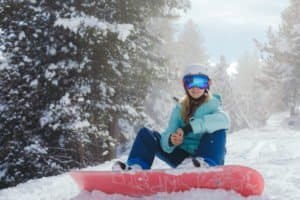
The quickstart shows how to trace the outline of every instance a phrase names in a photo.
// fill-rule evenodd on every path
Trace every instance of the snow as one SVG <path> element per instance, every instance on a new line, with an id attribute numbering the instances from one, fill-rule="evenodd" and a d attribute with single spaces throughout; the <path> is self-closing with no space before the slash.
<path id="1" fill-rule="evenodd" d="M 4 167 L 4 165 L 0 165 L 0 179 L 4 178 L 4 177 L 6 173 L 7 169 L 8 168 Z M 2 168 L 3 168 L 3 169 L 2 170 Z"/>
<path id="2" fill-rule="evenodd" d="M 74 123 L 73 127 L 76 131 L 76 129 L 81 129 L 85 127 L 89 127 L 91 124 L 86 120 L 82 121 L 76 121 L 78 122 Z"/>
<path id="3" fill-rule="evenodd" d="M 288 41 L 289 40 L 287 40 L 283 38 L 284 39 L 280 39 L 278 42 L 278 45 L 277 46 L 280 52 L 284 53 L 286 52 L 290 52 L 290 48 L 291 50 L 290 45 Z"/>
<path id="4" fill-rule="evenodd" d="M 48 78 L 46 79 L 51 80 L 56 74 L 56 72 L 54 71 L 52 72 L 47 69 L 45 73 L 45 78 Z"/>
<path id="5" fill-rule="evenodd" d="M 226 164 L 240 164 L 251 167 L 261 172 L 265 179 L 265 190 L 263 196 L 254 196 L 245 198 L 231 191 L 217 190 L 193 189 L 189 191 L 169 194 L 165 193 L 160 193 L 149 197 L 139 198 L 145 200 L 169 199 L 176 200 L 188 199 L 193 200 L 205 199 L 216 200 L 240 200 L 244 199 L 251 200 L 270 200 L 293 199 L 300 199 L 300 193 L 299 189 L 300 183 L 300 178 L 298 174 L 300 170 L 300 153 L 299 151 L 300 131 L 291 129 L 283 123 L 288 118 L 288 113 L 281 113 L 271 117 L 265 127 L 257 129 L 247 129 L 236 132 L 228 136 L 227 155 Z M 80 191 L 69 175 L 66 173 L 61 175 L 32 180 L 14 187 L 0 190 L 0 200 L 14 200 L 18 199 L 27 200 L 51 200 L 55 199 L 60 200 L 87 200 L 106 199 L 133 200 L 138 198 L 119 195 L 110 195 L 97 191 L 90 192 Z M 94 167 L 89 167 L 82 170 L 110 170 L 114 160 Z M 166 168 L 165 164 L 155 159 L 154 168 Z M 126 159 L 125 154 L 118 159 Z M 2 173 L 0 170 L 0 177 Z"/>
<path id="6" fill-rule="evenodd" d="M 30 85 L 31 87 L 36 88 L 38 85 L 38 80 L 36 79 L 32 81 L 31 80 Z"/>
<path id="7" fill-rule="evenodd" d="M 24 151 L 28 153 L 31 152 L 37 152 L 41 154 L 47 154 L 47 149 L 44 148 L 39 145 L 41 144 L 36 143 L 38 144 L 33 144 L 29 145 L 24 148 Z"/>
<path id="8" fill-rule="evenodd" d="M 131 123 L 126 119 L 121 118 L 121 119 L 118 120 L 118 125 L 122 131 L 123 132 L 121 132 L 124 137 L 129 140 L 130 138 L 131 142 L 134 138 L 134 129 Z"/>
<path id="9" fill-rule="evenodd" d="M 40 126 L 43 127 L 47 124 L 53 121 L 52 114 L 51 112 L 47 111 L 47 112 L 45 111 L 39 121 L 40 122 Z"/>
<path id="10" fill-rule="evenodd" d="M 267 126 L 263 128 L 255 130 L 245 130 L 237 133 L 229 137 L 229 144 L 231 153 L 229 153 L 228 160 L 228 164 L 238 164 L 242 160 L 250 166 L 259 170 L 263 175 L 266 181 L 265 190 L 265 194 L 273 199 L 300 199 L 300 191 L 299 193 L 300 179 L 298 175 L 300 168 L 300 156 L 299 147 L 300 131 L 290 129 L 281 122 L 288 117 L 288 113 L 284 113 L 272 117 L 268 122 Z M 236 143 L 240 140 L 240 144 Z"/>
<path id="11" fill-rule="evenodd" d="M 296 24 L 295 26 L 294 24 L 293 30 L 294 35 L 295 34 L 299 34 L 300 32 L 300 24 Z"/>
<path id="12" fill-rule="evenodd" d="M 8 62 L 8 56 L 4 54 L 1 48 L 1 45 L 0 47 L 0 71 L 3 70 L 12 68 L 8 65 L 9 60 Z M 0 37 L 1 35 L 1 29 L 0 31 Z"/>
<path id="13" fill-rule="evenodd" d="M 55 26 L 60 26 L 60 25 L 73 31 L 73 32 L 77 32 L 81 26 L 88 27 L 93 27 L 103 31 L 104 33 L 107 30 L 118 34 L 118 39 L 122 40 L 120 41 L 125 41 L 130 34 L 134 27 L 132 24 L 111 24 L 105 21 L 101 21 L 95 17 L 93 16 L 81 15 L 83 16 L 79 16 L 71 18 L 58 18 L 56 22 L 55 21 Z"/>
<path id="14" fill-rule="evenodd" d="M 0 112 L 5 111 L 7 107 L 7 105 L 6 107 L 3 103 L 2 105 L 0 101 Z"/>
<path id="15" fill-rule="evenodd" d="M 69 93 L 66 93 L 60 100 L 60 102 L 61 104 L 67 106 L 65 105 L 70 105 L 71 103 L 71 101 L 69 97 L 70 96 Z"/>
<path id="16" fill-rule="evenodd" d="M 139 115 L 137 110 L 133 107 L 128 104 L 124 104 L 126 105 L 122 105 L 121 107 L 124 111 L 128 112 L 131 116 L 135 116 L 138 117 Z"/>
<path id="17" fill-rule="evenodd" d="M 80 92 L 85 95 L 91 93 L 91 89 L 90 85 L 86 84 L 88 85 L 81 85 L 80 88 Z"/>
<path id="18" fill-rule="evenodd" d="M 19 40 L 21 40 L 27 37 L 26 36 L 26 35 L 24 31 L 21 31 L 19 34 Z"/>

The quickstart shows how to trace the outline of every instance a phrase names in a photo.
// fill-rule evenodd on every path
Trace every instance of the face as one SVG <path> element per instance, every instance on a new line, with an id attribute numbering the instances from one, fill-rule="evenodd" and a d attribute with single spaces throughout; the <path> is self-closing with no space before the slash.
<path id="1" fill-rule="evenodd" d="M 205 89 L 202 89 L 195 87 L 192 88 L 187 90 L 191 97 L 195 99 L 197 99 L 203 95 L 205 91 Z"/>

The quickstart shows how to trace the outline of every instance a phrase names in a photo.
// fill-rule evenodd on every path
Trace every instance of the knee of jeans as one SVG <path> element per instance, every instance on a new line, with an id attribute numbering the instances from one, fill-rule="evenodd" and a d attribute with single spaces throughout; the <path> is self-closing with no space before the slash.
<path id="1" fill-rule="evenodd" d="M 226 141 L 226 130 L 222 129 L 223 130 L 219 130 L 212 133 L 208 134 L 205 135 L 206 139 L 210 140 L 210 143 L 218 142 L 217 143 L 222 141 Z"/>
<path id="2" fill-rule="evenodd" d="M 226 134 L 226 129 L 221 129 L 219 130 L 218 130 L 214 132 L 213 131 L 213 135 L 215 133 L 221 134 L 219 133 L 224 134 Z"/>
<path id="3" fill-rule="evenodd" d="M 224 165 L 224 157 L 220 158 L 222 157 L 217 158 L 205 157 L 203 157 L 204 161 L 210 166 L 215 166 Z"/>
<path id="4" fill-rule="evenodd" d="M 140 137 L 144 137 L 142 138 L 146 137 L 149 137 L 151 132 L 153 132 L 151 130 L 145 127 L 141 128 L 138 132 L 138 136 Z"/>

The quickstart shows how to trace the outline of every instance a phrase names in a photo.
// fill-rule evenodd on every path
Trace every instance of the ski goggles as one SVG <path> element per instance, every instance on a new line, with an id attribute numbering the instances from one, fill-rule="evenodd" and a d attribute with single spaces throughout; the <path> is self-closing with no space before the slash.
<path id="1" fill-rule="evenodd" d="M 209 88 L 209 83 L 208 85 L 209 79 L 210 78 L 206 75 L 202 74 L 198 74 L 196 75 L 187 75 L 183 77 L 183 81 L 184 85 L 185 88 L 190 89 L 196 87 L 196 88 L 205 89 Z"/>

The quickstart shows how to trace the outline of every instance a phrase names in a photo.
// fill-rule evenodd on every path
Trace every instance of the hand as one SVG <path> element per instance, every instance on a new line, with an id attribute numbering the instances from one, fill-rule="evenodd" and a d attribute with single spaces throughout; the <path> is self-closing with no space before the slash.
<path id="1" fill-rule="evenodd" d="M 183 141 L 183 137 L 184 133 L 183 133 L 182 129 L 178 128 L 176 132 L 172 134 L 170 140 L 171 138 L 171 143 L 176 146 L 180 145 L 180 143 L 181 145 Z"/>

